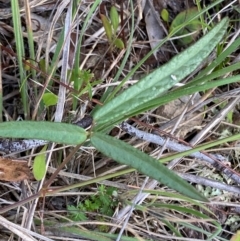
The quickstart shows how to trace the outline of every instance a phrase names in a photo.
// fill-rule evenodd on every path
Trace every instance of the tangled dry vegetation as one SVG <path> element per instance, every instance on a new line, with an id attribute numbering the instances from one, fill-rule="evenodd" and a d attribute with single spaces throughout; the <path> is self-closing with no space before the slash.
<path id="1" fill-rule="evenodd" d="M 239 17 L 240 7 L 238 1 L 220 1 L 201 16 L 197 23 L 188 26 L 178 35 L 188 35 L 183 38 L 174 35 L 157 50 L 153 50 L 170 32 L 175 19 L 175 27 L 187 21 L 190 15 L 199 12 L 217 1 L 203 1 L 157 0 L 136 1 L 52 0 L 19 0 L 21 20 L 18 27 L 23 36 L 24 53 L 20 62 L 17 49 L 19 40 L 16 35 L 16 27 L 13 22 L 14 7 L 17 1 L 0 0 L 1 84 L 0 93 L 2 100 L 3 121 L 25 119 L 76 123 L 85 116 L 91 115 L 92 111 L 105 100 L 140 61 L 152 50 L 152 54 L 134 72 L 122 86 L 120 91 L 126 89 L 157 68 L 168 62 L 174 57 L 202 37 L 215 24 L 225 17 L 231 18 L 228 33 L 218 47 L 201 66 L 180 83 L 188 83 L 239 37 Z M 136 171 L 129 171 L 126 166 L 120 164 L 98 152 L 88 143 L 76 151 L 74 147 L 54 144 L 48 146 L 46 158 L 47 174 L 40 182 L 33 179 L 31 170 L 19 160 L 27 160 L 30 167 L 41 150 L 37 148 L 17 152 L 1 150 L 0 171 L 6 173 L 0 185 L 0 240 L 169 240 L 239 240 L 239 184 L 227 177 L 222 171 L 224 167 L 229 168 L 238 177 L 239 164 L 238 141 L 222 144 L 208 151 L 224 158 L 223 168 L 218 168 L 194 157 L 173 158 L 167 163 L 168 167 L 190 182 L 203 195 L 211 202 L 206 204 L 191 200 Z M 194 146 L 202 143 L 218 140 L 239 132 L 239 82 L 204 91 L 200 91 L 190 96 L 184 96 L 128 120 L 129 124 L 141 131 L 159 135 L 165 138 L 162 146 L 127 132 L 128 128 L 116 126 L 109 131 L 110 135 L 126 142 L 158 159 L 174 154 L 171 142 Z M 56 177 L 53 178 L 51 188 L 66 187 L 66 189 L 26 202 L 20 202 L 34 195 L 51 176 L 65 159 L 69 159 Z M 235 49 L 214 71 L 239 63 L 239 50 Z M 120 22 L 115 31 L 110 21 L 112 5 L 117 12 Z M 76 68 L 75 59 L 79 57 L 79 72 L 76 78 L 69 78 L 71 71 Z M 238 74 L 238 70 L 222 74 L 222 78 Z M 69 189 L 67 187 L 80 182 L 82 186 Z M 108 35 L 106 25 L 111 25 L 112 36 Z M 21 83 L 21 70 L 27 75 Z M 31 35 L 33 42 L 31 49 L 29 40 Z M 14 204 L 18 204 L 8 210 L 4 209 Z M 15 160 L 14 164 L 5 158 Z M 7 141 L 1 140 L 2 147 Z M 115 41 L 114 37 L 118 38 L 121 43 Z M 81 40 L 78 54 L 78 41 Z M 176 20 L 179 13 L 181 18 Z"/>

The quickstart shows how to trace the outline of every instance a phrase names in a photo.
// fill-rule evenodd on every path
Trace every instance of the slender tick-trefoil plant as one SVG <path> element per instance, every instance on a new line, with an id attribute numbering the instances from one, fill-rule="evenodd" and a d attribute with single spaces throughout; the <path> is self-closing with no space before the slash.
<path id="1" fill-rule="evenodd" d="M 229 20 L 225 18 L 208 33 L 193 45 L 175 57 L 168 63 L 157 69 L 129 88 L 106 103 L 93 113 L 93 127 L 88 131 L 75 125 L 63 123 L 39 122 L 31 122 L 27 121 L 17 122 L 6 122 L 0 124 L 0 136 L 3 137 L 41 139 L 53 142 L 73 145 L 77 145 L 77 148 L 87 140 L 90 140 L 91 144 L 98 150 L 104 154 L 119 162 L 130 166 L 144 174 L 153 178 L 173 189 L 191 198 L 207 202 L 206 198 L 201 195 L 189 184 L 155 159 L 126 143 L 106 134 L 109 129 L 130 117 L 142 112 L 158 106 L 165 101 L 162 95 L 173 86 L 195 70 L 201 63 L 213 50 L 221 40 L 227 29 Z M 194 85 L 189 84 L 181 88 L 182 95 L 194 93 L 197 88 L 203 90 L 235 81 L 239 79 L 239 75 L 234 77 L 208 82 L 207 78 L 203 79 L 201 78 L 195 80 Z M 48 194 L 48 187 L 45 187 L 44 195 Z M 74 187 L 81 185 L 82 184 L 73 184 Z M 236 135 L 233 139 L 240 138 Z M 44 194 L 40 192 L 39 195 Z"/>

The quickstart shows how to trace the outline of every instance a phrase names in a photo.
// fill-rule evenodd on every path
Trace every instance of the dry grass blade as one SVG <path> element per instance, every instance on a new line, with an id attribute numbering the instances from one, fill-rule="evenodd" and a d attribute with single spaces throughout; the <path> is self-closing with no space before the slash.
<path id="1" fill-rule="evenodd" d="M 46 162 L 48 168 L 47 175 L 39 182 L 34 181 L 30 176 L 29 168 L 38 154 L 40 146 L 47 143 L 43 141 L 34 146 L 35 140 L 9 139 L 1 138 L 0 179 L 4 180 L 0 186 L 0 213 L 4 213 L 0 218 L 1 228 L 0 239 L 5 240 L 43 241 L 64 240 L 95 240 L 99 241 L 114 240 L 230 240 L 233 233 L 237 233 L 239 210 L 239 141 L 229 141 L 205 152 L 196 152 L 182 158 L 177 157 L 180 152 L 188 150 L 196 145 L 219 141 L 219 139 L 239 133 L 240 114 L 239 97 L 240 86 L 238 82 L 216 86 L 207 91 L 200 89 L 201 83 L 192 81 L 202 80 L 212 84 L 239 74 L 237 63 L 239 63 L 239 15 L 240 9 L 238 1 L 192 1 L 147 1 L 142 0 L 132 1 L 89 1 L 21 0 L 18 14 L 21 28 L 16 29 L 11 20 L 12 14 L 10 0 L 0 1 L 0 63 L 0 107 L 5 113 L 0 117 L 0 121 L 16 121 L 24 117 L 19 83 L 21 70 L 26 73 L 25 77 L 21 76 L 26 88 L 26 101 L 29 107 L 29 120 L 77 123 L 85 115 L 90 116 L 94 115 L 101 104 L 107 102 L 139 81 L 157 68 L 162 66 L 202 37 L 225 17 L 230 18 L 231 26 L 228 33 L 211 54 L 197 69 L 170 90 L 163 94 L 166 99 L 175 91 L 192 89 L 191 82 L 195 85 L 195 94 L 182 97 L 144 113 L 136 114 L 134 119 L 126 120 L 127 131 L 123 124 L 108 130 L 109 135 L 138 149 L 159 160 L 171 160 L 167 166 L 185 179 L 210 200 L 208 204 L 193 201 L 177 193 L 163 184 L 151 179 L 131 168 L 121 165 L 97 151 L 88 140 L 81 146 L 49 145 Z M 184 17 L 177 28 L 190 21 L 187 15 L 191 9 L 198 9 L 198 37 L 188 24 L 184 28 L 184 36 L 171 34 L 171 24 L 181 12 Z M 108 39 L 100 15 L 104 15 L 112 29 L 107 29 L 125 44 L 125 49 L 120 49 Z M 59 102 L 47 105 L 43 97 L 46 93 L 55 95 Z M 194 36 L 190 45 L 181 45 L 185 36 Z M 15 48 L 21 43 L 25 55 L 19 56 Z M 159 48 L 152 52 L 152 48 L 163 39 L 167 41 Z M 113 27 L 110 11 L 113 5 L 116 12 Z M 14 38 L 14 32 L 21 33 L 23 42 Z M 93 130 L 91 126 L 86 132 L 86 138 L 91 138 Z M 19 163 L 21 159 L 28 160 L 28 165 Z M 171 79 L 177 79 L 177 74 L 172 72 Z M 39 128 L 35 133 L 45 133 Z M 152 16 L 155 22 L 147 22 Z M 93 119 L 93 127 L 99 124 Z M 163 13 L 167 14 L 168 18 L 163 18 Z M 213 166 L 219 161 L 222 165 Z M 151 23 L 158 24 L 156 29 Z M 137 99 L 140 104 L 144 99 Z"/>
<path id="2" fill-rule="evenodd" d="M 62 62 L 61 81 L 65 84 L 69 83 L 68 82 L 67 69 L 68 71 L 69 56 L 71 36 L 70 33 L 71 33 L 72 21 L 72 6 L 73 2 L 71 1 L 68 7 L 68 9 L 65 21 L 64 35 L 65 43 L 64 41 L 63 54 Z M 64 109 L 65 102 L 66 96 L 66 89 L 65 87 L 61 85 L 59 89 L 58 98 L 58 103 L 56 108 L 55 119 L 56 122 L 61 122 L 62 120 Z"/>
<path id="3" fill-rule="evenodd" d="M 36 241 L 38 240 L 33 237 L 35 237 L 45 241 L 53 241 L 53 240 L 37 233 L 31 231 L 13 223 L 4 218 L 5 217 L 0 216 L 0 221 L 2 226 L 9 230 L 13 233 L 17 235 L 17 236 L 21 238 L 25 241 Z"/>

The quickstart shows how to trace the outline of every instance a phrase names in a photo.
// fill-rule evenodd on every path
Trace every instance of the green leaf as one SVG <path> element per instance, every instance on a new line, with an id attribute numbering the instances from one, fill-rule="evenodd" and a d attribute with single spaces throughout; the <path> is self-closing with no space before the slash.
<path id="1" fill-rule="evenodd" d="M 111 35 L 113 35 L 112 32 L 112 28 L 110 23 L 108 19 L 105 15 L 101 14 L 100 13 L 101 20 L 104 27 L 105 31 L 106 34 L 109 42 L 111 43 L 112 41 L 113 36 Z"/>
<path id="2" fill-rule="evenodd" d="M 168 63 L 151 73 L 134 85 L 129 88 L 97 110 L 93 115 L 96 124 L 94 130 L 105 130 L 109 127 L 132 116 L 132 115 L 141 105 L 146 104 L 150 101 L 159 96 L 180 81 L 197 68 L 202 61 L 209 55 L 225 33 L 228 26 L 228 20 L 226 17 L 218 24 L 206 35 L 193 45 L 175 57 Z"/>
<path id="3" fill-rule="evenodd" d="M 240 231 L 237 231 L 232 237 L 230 240 L 231 241 L 240 241 Z"/>
<path id="4" fill-rule="evenodd" d="M 144 153 L 136 149 L 124 142 L 99 132 L 97 132 L 92 134 L 91 138 L 91 142 L 96 148 L 107 156 L 112 158 L 120 163 L 125 164 L 131 166 L 136 169 L 140 172 L 155 179 L 173 189 L 191 198 L 203 201 L 207 201 L 207 199 L 201 195 L 189 184 L 184 180 L 171 171 L 166 167 L 156 160 Z"/>
<path id="5" fill-rule="evenodd" d="M 180 38 L 177 40 L 180 44 L 185 45 L 192 43 L 196 38 L 198 35 L 201 28 L 201 24 L 198 18 L 188 22 L 190 23 L 177 32 L 176 36 L 187 35 L 185 34 L 193 33 L 192 35 L 181 38 Z M 188 21 L 198 14 L 198 9 L 196 8 L 191 8 L 179 13 L 173 21 L 170 27 L 170 32 L 171 32 L 176 28 L 180 26 Z"/>
<path id="6" fill-rule="evenodd" d="M 45 106 L 47 107 L 51 106 L 56 105 L 58 100 L 58 96 L 52 93 L 46 93 L 44 94 L 42 99 Z"/>
<path id="7" fill-rule="evenodd" d="M 15 138 L 35 139 L 46 140 L 59 143 L 74 145 L 80 144 L 84 142 L 87 138 L 87 133 L 84 129 L 72 124 L 60 123 L 37 121 L 14 121 L 8 122 L 0 123 L 0 137 Z"/>
<path id="8" fill-rule="evenodd" d="M 169 12 L 165 9 L 164 8 L 161 12 L 161 17 L 165 22 L 169 22 Z"/>
<path id="9" fill-rule="evenodd" d="M 40 181 L 45 176 L 46 170 L 46 165 L 45 161 L 46 155 L 45 150 L 46 152 L 47 145 L 45 145 L 40 152 L 34 159 L 33 168 L 33 174 L 36 180 Z"/>
<path id="10" fill-rule="evenodd" d="M 237 75 L 233 77 L 224 78 L 219 80 L 211 81 L 208 82 L 203 84 L 197 83 L 194 85 L 187 85 L 172 91 L 171 90 L 171 95 L 170 93 L 166 93 L 165 95 L 156 98 L 147 103 L 140 106 L 139 109 L 135 108 L 135 114 L 139 113 L 140 108 L 142 112 L 143 111 L 157 107 L 165 104 L 171 101 L 180 97 L 192 94 L 200 91 L 204 91 L 213 88 L 236 82 L 240 79 L 240 75 Z M 206 79 L 208 78 L 206 75 Z"/>
<path id="11" fill-rule="evenodd" d="M 114 32 L 114 34 L 116 34 L 118 26 L 119 26 L 119 15 L 117 11 L 116 7 L 112 6 L 110 10 L 110 16 L 111 22 Z"/>
<path id="12" fill-rule="evenodd" d="M 86 221 L 87 219 L 87 218 L 83 211 L 79 208 L 72 205 L 68 205 L 67 208 L 68 211 L 70 215 L 70 218 L 74 220 L 75 221 Z"/>
<path id="13" fill-rule="evenodd" d="M 38 63 L 39 65 L 38 66 L 41 71 L 46 72 L 46 60 L 45 59 L 41 59 Z"/>
<path id="14" fill-rule="evenodd" d="M 23 64 L 23 59 L 25 59 L 25 47 L 23 37 L 22 25 L 19 6 L 19 1 L 11 0 L 12 20 L 13 24 L 14 38 L 16 46 L 16 54 L 18 62 L 20 78 L 20 82 L 21 100 L 23 105 L 24 115 L 26 119 L 29 114 L 29 108 L 28 97 L 27 92 L 28 94 L 26 76 L 27 76 L 26 71 Z"/>
<path id="15" fill-rule="evenodd" d="M 117 237 L 112 238 L 108 238 L 108 233 L 99 233 L 95 231 L 90 231 L 82 228 L 76 227 L 61 227 L 61 231 L 62 231 L 68 235 L 74 235 L 78 237 L 78 238 L 83 240 L 84 239 L 88 239 L 94 241 L 111 241 L 114 239 L 115 241 Z M 54 227 L 51 229 L 59 230 L 59 228 L 54 228 Z M 127 240 L 126 238 L 125 240 Z"/>
<path id="16" fill-rule="evenodd" d="M 125 47 L 123 41 L 119 38 L 117 38 L 114 42 L 114 44 L 117 48 L 121 49 L 125 49 L 123 48 Z"/>

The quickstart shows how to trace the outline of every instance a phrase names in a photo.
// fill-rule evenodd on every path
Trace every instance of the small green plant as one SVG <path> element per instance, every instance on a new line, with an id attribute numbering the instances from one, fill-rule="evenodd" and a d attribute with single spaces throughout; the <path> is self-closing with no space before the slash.
<path id="1" fill-rule="evenodd" d="M 45 106 L 47 107 L 56 105 L 58 101 L 58 96 L 53 93 L 49 92 L 48 92 L 44 94 L 42 98 L 42 100 Z"/>
<path id="2" fill-rule="evenodd" d="M 101 20 L 103 24 L 105 31 L 106 35 L 111 46 L 113 45 L 114 46 L 120 49 L 122 49 L 124 48 L 124 44 L 122 40 L 119 38 L 117 38 L 117 30 L 119 26 L 119 15 L 115 7 L 113 5 L 110 10 L 110 21 L 105 15 L 101 14 L 100 13 Z"/>
<path id="3" fill-rule="evenodd" d="M 34 158 L 33 169 L 33 173 L 36 180 L 41 180 L 44 176 L 46 173 L 46 165 L 45 161 L 46 157 L 46 152 L 45 154 L 47 147 L 47 145 L 45 145 L 41 150 L 39 154 Z"/>
<path id="4" fill-rule="evenodd" d="M 191 35 L 179 38 L 178 41 L 181 45 L 186 45 L 190 44 L 196 39 L 199 34 L 201 27 L 201 23 L 199 19 L 200 18 L 194 18 L 198 13 L 198 9 L 196 8 L 191 8 L 179 13 L 175 18 L 171 24 L 170 28 L 170 32 L 177 28 L 186 22 L 190 21 L 189 22 L 186 26 L 179 31 L 177 33 L 175 36 L 180 36 L 184 35 L 191 34 Z"/>
<path id="5" fill-rule="evenodd" d="M 70 215 L 69 216 L 72 220 L 77 221 L 82 221 L 87 220 L 87 218 L 85 214 L 85 212 L 95 212 L 108 216 L 112 216 L 114 212 L 114 210 L 118 204 L 118 202 L 115 198 L 114 192 L 115 193 L 117 189 L 112 187 L 107 187 L 107 189 L 104 185 L 100 185 L 102 186 L 99 186 L 98 191 L 96 195 L 92 195 L 82 203 L 80 203 L 76 206 L 70 205 L 67 207 L 67 211 L 68 209 Z"/>
<path id="6" fill-rule="evenodd" d="M 169 11 L 168 13 L 167 9 L 162 9 L 161 13 L 160 14 L 162 19 L 167 23 L 169 22 Z"/>
<path id="7" fill-rule="evenodd" d="M 78 102 L 78 101 L 77 97 L 81 96 L 85 93 L 88 93 L 90 100 L 92 97 L 92 87 L 102 82 L 100 81 L 92 81 L 92 80 L 94 76 L 91 72 L 90 70 L 84 70 L 78 69 L 78 73 L 76 77 L 75 74 L 75 72 L 71 73 L 71 77 L 70 81 L 73 82 L 73 86 L 74 88 L 78 93 L 78 95 L 73 96 L 73 110 L 75 110 L 77 106 Z"/>
<path id="8" fill-rule="evenodd" d="M 72 205 L 68 205 L 67 208 L 67 209 L 69 213 L 69 218 L 73 220 L 74 221 L 83 221 L 87 220 L 87 218 L 85 214 L 86 211 L 84 205 L 81 203 L 80 203 L 76 206 Z"/>
<path id="9" fill-rule="evenodd" d="M 0 136 L 3 137 L 37 139 L 72 145 L 77 145 L 76 150 L 89 139 L 91 144 L 100 152 L 120 163 L 131 166 L 128 172 L 136 170 L 155 179 L 173 189 L 191 198 L 203 201 L 208 201 L 196 189 L 161 163 L 175 157 L 176 155 L 181 156 L 220 144 L 230 140 L 226 139 L 206 144 L 194 149 L 165 158 L 160 161 L 137 149 L 123 141 L 108 135 L 109 130 L 115 125 L 133 116 L 166 103 L 181 96 L 234 82 L 239 80 L 239 76 L 216 79 L 223 75 L 222 70 L 209 74 L 209 71 L 216 68 L 230 53 L 238 47 L 240 43 L 240 39 L 235 40 L 235 43 L 229 47 L 213 62 L 207 67 L 192 81 L 182 87 L 175 90 L 167 91 L 177 83 L 193 72 L 212 51 L 221 40 L 225 33 L 228 27 L 229 20 L 225 18 L 196 43 L 179 54 L 166 64 L 155 70 L 133 85 L 109 101 L 92 113 L 93 125 L 89 132 L 84 129 L 72 124 L 33 121 L 7 122 L 0 123 Z M 79 183 L 63 188 L 58 188 L 58 192 L 67 189 L 79 187 L 84 183 Z M 231 68 L 231 72 L 240 66 L 234 65 L 223 69 L 225 74 Z M 234 135 L 231 140 L 239 139 L 239 135 Z M 54 178 L 52 177 L 46 185 L 49 185 Z M 42 195 L 40 190 L 39 195 Z"/>

